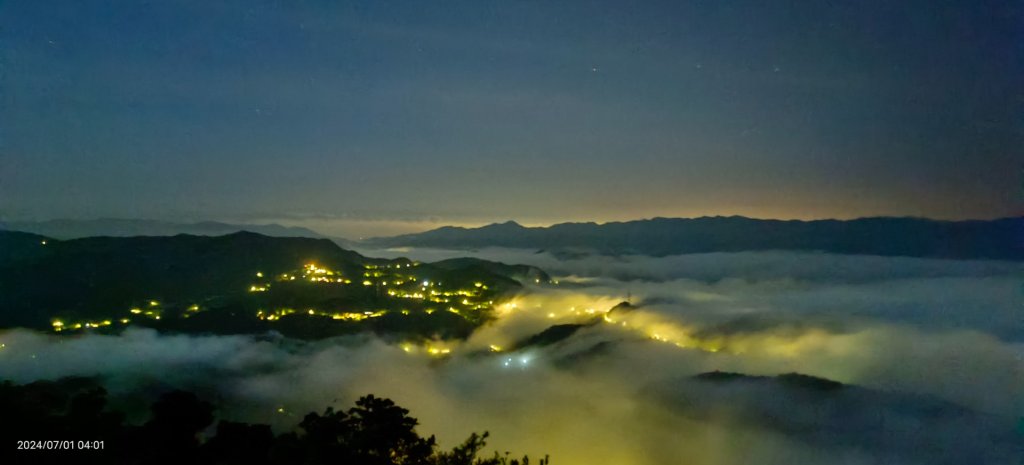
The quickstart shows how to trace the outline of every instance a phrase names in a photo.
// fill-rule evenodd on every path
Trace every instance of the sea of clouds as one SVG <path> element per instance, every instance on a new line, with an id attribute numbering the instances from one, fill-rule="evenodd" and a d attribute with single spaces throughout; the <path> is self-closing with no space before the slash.
<path id="1" fill-rule="evenodd" d="M 428 343 L 451 350 L 447 357 L 431 356 L 422 342 L 385 341 L 370 334 L 308 343 L 275 337 L 162 335 L 144 329 L 129 329 L 119 335 L 56 337 L 18 329 L 0 331 L 0 378 L 23 382 L 73 375 L 99 376 L 118 403 L 142 405 L 164 389 L 191 389 L 218 405 L 220 417 L 271 424 L 280 431 L 291 429 L 308 411 L 346 407 L 366 392 L 392 398 L 421 421 L 421 431 L 436 434 L 443 445 L 452 447 L 473 431 L 489 430 L 494 450 L 550 455 L 556 464 L 923 463 L 1021 463 L 1024 441 L 1019 430 L 1024 411 L 1024 264 L 991 261 L 957 261 L 779 252 L 721 253 L 659 257 L 580 255 L 567 259 L 533 251 L 504 249 L 463 251 L 399 249 L 362 251 L 370 256 L 405 256 L 425 262 L 465 255 L 542 267 L 558 281 L 558 285 L 532 284 L 498 307 L 498 318 L 465 340 Z M 831 394 L 769 382 L 718 384 L 694 380 L 693 375 L 716 370 L 768 376 L 796 372 L 856 385 Z M 510 350 L 528 337 L 557 324 L 585 324 L 558 343 Z M 634 308 L 604 313 L 628 298 Z"/>

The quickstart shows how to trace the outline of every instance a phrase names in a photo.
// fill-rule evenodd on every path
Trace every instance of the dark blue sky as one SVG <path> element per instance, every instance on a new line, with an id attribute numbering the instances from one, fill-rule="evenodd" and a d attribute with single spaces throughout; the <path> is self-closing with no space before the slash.
<path id="1" fill-rule="evenodd" d="M 909 215 L 949 218 L 995 217 L 1019 213 L 1024 137 L 1024 15 L 1019 1 L 826 1 L 501 2 L 103 1 L 1 1 L 0 219 L 115 216 L 166 219 L 214 219 L 302 223 L 353 236 L 422 228 L 440 223 L 471 224 L 512 218 L 528 223 L 728 214 L 789 218 Z"/>

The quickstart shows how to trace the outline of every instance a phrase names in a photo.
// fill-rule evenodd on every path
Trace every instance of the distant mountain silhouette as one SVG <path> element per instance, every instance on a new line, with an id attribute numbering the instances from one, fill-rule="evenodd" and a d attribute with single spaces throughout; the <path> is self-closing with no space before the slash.
<path id="1" fill-rule="evenodd" d="M 367 245 L 382 247 L 410 246 L 467 249 L 486 247 L 507 247 L 545 250 L 559 256 L 578 256 L 583 250 L 605 254 L 637 254 L 657 256 L 693 253 L 775 250 L 819 251 L 832 253 L 960 259 L 989 259 L 1024 260 L 1024 218 L 1018 217 L 993 220 L 943 221 L 925 219 L 883 217 L 848 220 L 764 220 L 734 216 L 730 217 L 706 217 L 690 219 L 666 218 L 600 224 L 594 223 L 564 223 L 546 227 L 525 227 L 511 221 L 477 228 L 445 227 L 421 233 L 366 240 Z"/>
<path id="2" fill-rule="evenodd" d="M 12 222 L 0 223 L 0 229 L 29 232 L 59 239 L 68 239 L 101 236 L 125 237 L 134 236 L 171 236 L 179 234 L 186 234 L 206 236 L 217 236 L 242 231 L 249 231 L 269 236 L 284 237 L 302 237 L 321 238 L 325 236 L 306 228 L 284 226 L 276 224 L 234 224 L 210 221 L 190 223 L 137 219 L 104 218 L 87 220 L 59 219 L 35 222 Z"/>

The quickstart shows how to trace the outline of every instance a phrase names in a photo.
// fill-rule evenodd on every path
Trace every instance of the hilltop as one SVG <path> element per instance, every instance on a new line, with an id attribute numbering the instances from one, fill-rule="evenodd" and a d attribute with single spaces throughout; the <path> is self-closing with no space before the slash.
<path id="1" fill-rule="evenodd" d="M 433 265 L 401 258 L 392 260 L 370 258 L 342 248 L 328 239 L 269 237 L 247 231 L 222 236 L 102 237 L 61 240 L 25 233 L 0 231 L 0 327 L 20 326 L 58 331 L 107 330 L 130 324 L 176 331 L 228 333 L 255 333 L 273 331 L 296 337 L 325 337 L 369 329 L 382 333 L 410 333 L 422 336 L 461 337 L 488 318 L 495 299 L 520 287 L 522 279 L 549 280 L 540 269 L 476 260 L 450 260 Z"/>

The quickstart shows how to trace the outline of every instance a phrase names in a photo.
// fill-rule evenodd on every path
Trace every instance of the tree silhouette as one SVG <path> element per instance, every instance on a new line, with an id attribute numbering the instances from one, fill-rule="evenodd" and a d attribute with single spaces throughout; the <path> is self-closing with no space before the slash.
<path id="1" fill-rule="evenodd" d="M 144 458 L 145 463 L 185 463 L 196 460 L 200 445 L 198 434 L 213 422 L 213 406 L 199 399 L 193 393 L 182 391 L 172 391 L 161 396 L 151 407 L 152 418 L 134 435 L 133 443 L 139 447 L 135 454 Z"/>
<path id="2" fill-rule="evenodd" d="M 206 442 L 203 446 L 201 463 L 228 465 L 262 465 L 270 463 L 269 456 L 275 438 L 269 425 L 256 424 L 256 425 L 222 420 L 218 424 L 215 436 Z"/>
<path id="3" fill-rule="evenodd" d="M 507 453 L 479 459 L 489 433 L 472 433 L 463 443 L 449 451 L 439 451 L 434 436 L 421 437 L 416 430 L 419 421 L 391 400 L 368 395 L 357 400 L 354 407 L 342 412 L 328 407 L 322 414 L 308 413 L 295 430 L 275 436 L 269 426 L 220 420 L 214 431 L 208 431 L 214 420 L 214 407 L 188 391 L 172 391 L 163 394 L 151 407 L 149 420 L 139 426 L 125 425 L 123 413 L 109 410 L 105 390 L 86 378 L 70 378 L 62 380 L 18 385 L 7 382 L 0 384 L 0 409 L 4 414 L 0 434 L 12 446 L 0 448 L 0 463 L 46 463 L 50 459 L 64 463 L 248 465 L 290 464 L 294 465 L 347 464 L 370 465 L 529 465 L 529 458 L 513 459 Z M 44 438 L 104 441 L 103 450 L 18 451 L 13 442 L 23 439 Z M 549 465 L 546 456 L 539 465 Z"/>
<path id="4" fill-rule="evenodd" d="M 490 435 L 486 431 L 481 434 L 472 433 L 466 441 L 449 452 L 438 452 L 435 456 L 433 461 L 434 465 L 529 465 L 529 459 L 527 455 L 520 459 L 510 458 L 507 451 L 503 457 L 496 452 L 493 457 L 485 459 L 477 458 L 477 454 L 486 446 L 486 439 Z M 538 465 L 548 465 L 550 459 L 546 456 L 540 460 Z"/>

